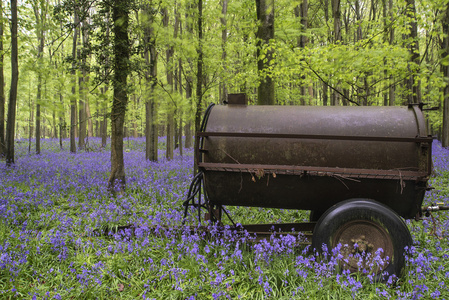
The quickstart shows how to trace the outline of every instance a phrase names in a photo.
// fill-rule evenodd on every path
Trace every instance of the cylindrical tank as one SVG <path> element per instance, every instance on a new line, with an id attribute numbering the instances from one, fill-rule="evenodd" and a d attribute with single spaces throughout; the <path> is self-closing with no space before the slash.
<path id="1" fill-rule="evenodd" d="M 420 210 L 431 168 L 431 139 L 427 134 L 424 118 L 419 105 L 397 107 L 313 106 L 270 106 L 218 105 L 211 108 L 205 118 L 203 131 L 197 134 L 202 138 L 199 148 L 198 166 L 204 173 L 204 185 L 210 203 L 220 205 L 249 206 L 324 211 L 332 205 L 344 200 L 354 198 L 364 198 L 376 200 L 389 206 L 406 219 L 414 217 Z"/>

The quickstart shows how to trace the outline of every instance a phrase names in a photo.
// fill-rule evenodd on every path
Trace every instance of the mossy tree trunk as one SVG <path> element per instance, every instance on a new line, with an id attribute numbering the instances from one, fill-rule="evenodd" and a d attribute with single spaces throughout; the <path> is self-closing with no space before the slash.
<path id="1" fill-rule="evenodd" d="M 113 100 L 111 112 L 111 173 L 108 182 L 109 188 L 117 188 L 122 191 L 125 187 L 126 181 L 123 151 L 124 125 L 125 116 L 128 99 L 127 82 L 127 78 L 130 70 L 129 66 L 130 46 L 128 34 L 129 18 L 129 1 L 125 0 L 115 0 L 113 3 L 113 24 L 114 38 L 113 45 L 114 59 L 113 66 L 114 70 L 113 87 Z"/>

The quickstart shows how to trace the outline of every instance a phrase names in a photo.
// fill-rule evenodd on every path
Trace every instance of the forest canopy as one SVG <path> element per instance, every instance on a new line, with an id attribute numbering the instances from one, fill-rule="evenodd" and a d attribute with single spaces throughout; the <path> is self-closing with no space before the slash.
<path id="1" fill-rule="evenodd" d="M 147 159 L 157 160 L 157 154 L 150 151 L 159 136 L 167 136 L 167 158 L 173 157 L 172 150 L 178 146 L 183 135 L 187 137 L 185 146 L 191 147 L 193 133 L 203 110 L 210 103 L 223 103 L 228 93 L 246 93 L 252 104 L 307 105 L 401 105 L 423 102 L 426 108 L 435 108 L 426 112 L 431 133 L 442 138 L 443 146 L 448 146 L 449 57 L 448 42 L 449 0 L 299 0 L 244 0 L 240 1 L 218 0 L 159 0 L 112 1 L 90 0 L 27 0 L 18 2 L 18 50 L 19 72 L 15 139 L 34 138 L 37 154 L 41 137 L 66 138 L 72 135 L 72 152 L 85 147 L 90 136 L 110 136 L 114 93 L 117 86 L 117 75 L 122 73 L 126 84 L 123 88 L 124 136 L 148 136 Z M 3 148 L 7 108 L 6 96 L 11 86 L 11 8 L 9 0 L 1 7 L 1 77 L 0 126 L 0 144 Z M 120 45 L 129 53 L 123 57 L 115 52 Z M 126 38 L 117 36 L 120 25 L 125 29 Z M 127 17 L 114 17 L 119 6 Z"/>

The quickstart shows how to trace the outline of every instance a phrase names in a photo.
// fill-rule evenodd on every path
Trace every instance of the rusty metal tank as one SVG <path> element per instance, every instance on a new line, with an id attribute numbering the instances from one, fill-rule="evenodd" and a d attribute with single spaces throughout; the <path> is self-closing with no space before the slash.
<path id="1" fill-rule="evenodd" d="M 196 154 L 199 168 L 204 175 L 204 188 L 210 203 L 216 205 L 246 206 L 309 210 L 323 212 L 333 205 L 345 200 L 355 198 L 372 199 L 387 205 L 404 218 L 412 218 L 419 214 L 431 169 L 431 139 L 427 134 L 424 117 L 420 105 L 413 105 L 397 107 L 313 106 L 254 106 L 229 104 L 212 106 L 204 118 L 203 130 L 196 135 L 200 139 Z"/>

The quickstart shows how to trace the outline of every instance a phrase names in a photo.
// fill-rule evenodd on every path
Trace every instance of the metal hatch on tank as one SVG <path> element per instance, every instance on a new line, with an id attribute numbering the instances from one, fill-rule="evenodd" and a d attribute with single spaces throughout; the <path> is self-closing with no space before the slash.
<path id="1" fill-rule="evenodd" d="M 210 105 L 206 112 L 200 130 L 196 135 L 195 157 L 199 171 L 192 184 L 185 204 L 185 217 L 190 206 L 198 207 L 198 218 L 202 218 L 201 208 L 205 210 L 205 219 L 220 222 L 225 206 L 242 206 L 311 210 L 311 222 L 294 224 L 263 224 L 247 225 L 246 228 L 256 231 L 268 231 L 269 226 L 277 225 L 280 229 L 294 226 L 296 230 L 313 230 L 312 246 L 320 248 L 321 243 L 327 243 L 330 248 L 337 243 L 356 240 L 367 249 L 384 247 L 393 261 L 383 269 L 398 274 L 403 265 L 402 252 L 405 246 L 412 244 L 410 234 L 402 219 L 419 218 L 426 209 L 421 207 L 431 171 L 431 152 L 432 138 L 428 136 L 421 104 L 394 107 L 318 106 L 246 106 L 246 96 L 239 94 L 230 95 L 227 105 Z M 404 238 L 395 237 L 394 229 Z M 204 195 L 199 194 L 203 184 Z M 329 230 L 329 224 L 337 228 Z"/>

